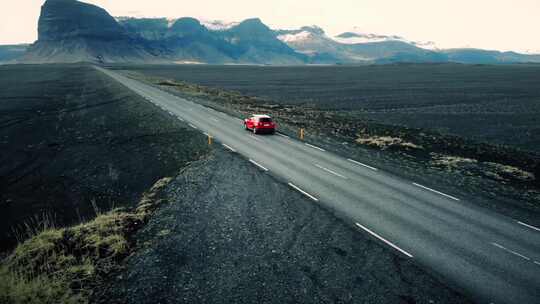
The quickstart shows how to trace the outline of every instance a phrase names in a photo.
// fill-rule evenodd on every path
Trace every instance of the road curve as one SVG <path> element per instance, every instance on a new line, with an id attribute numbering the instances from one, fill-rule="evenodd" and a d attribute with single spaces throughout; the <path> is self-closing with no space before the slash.
<path id="1" fill-rule="evenodd" d="M 96 68 L 170 114 L 188 123 L 191 127 L 211 136 L 226 148 L 242 155 L 258 168 L 283 180 L 295 191 L 301 192 L 313 201 L 333 210 L 353 225 L 361 233 L 365 233 L 404 256 L 433 271 L 480 303 L 540 303 L 540 229 L 479 207 L 450 194 L 441 192 L 428 186 L 399 178 L 356 160 L 344 158 L 313 145 L 292 139 L 284 135 L 258 136 L 244 130 L 241 120 L 176 96 L 109 70 Z"/>

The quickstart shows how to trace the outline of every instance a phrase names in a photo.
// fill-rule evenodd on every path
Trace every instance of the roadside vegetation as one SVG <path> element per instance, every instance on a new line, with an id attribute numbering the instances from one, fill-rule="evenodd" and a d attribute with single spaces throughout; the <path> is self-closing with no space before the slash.
<path id="1" fill-rule="evenodd" d="M 133 234 L 141 228 L 149 219 L 156 208 L 164 202 L 161 193 L 172 179 L 164 178 L 154 184 L 150 190 L 144 193 L 137 207 L 133 210 L 117 209 L 103 213 L 96 211 L 97 216 L 94 220 L 74 226 L 65 228 L 59 228 L 49 227 L 17 246 L 13 252 L 5 258 L 0 266 L 0 303 L 22 304 L 27 303 L 88 303 L 96 288 L 106 280 L 108 276 L 121 268 L 122 261 L 133 252 L 135 245 Z"/>

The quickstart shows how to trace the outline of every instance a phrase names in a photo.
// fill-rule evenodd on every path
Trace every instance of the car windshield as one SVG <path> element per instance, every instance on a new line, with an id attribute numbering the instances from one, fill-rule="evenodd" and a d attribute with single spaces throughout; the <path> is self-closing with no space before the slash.
<path id="1" fill-rule="evenodd" d="M 272 122 L 272 119 L 270 118 L 259 118 L 259 122 Z"/>

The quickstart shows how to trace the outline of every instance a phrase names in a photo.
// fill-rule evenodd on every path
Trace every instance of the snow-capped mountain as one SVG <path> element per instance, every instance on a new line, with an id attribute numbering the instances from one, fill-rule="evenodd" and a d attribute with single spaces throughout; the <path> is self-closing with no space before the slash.
<path id="1" fill-rule="evenodd" d="M 276 37 L 280 40 L 286 43 L 302 42 L 313 38 L 313 34 L 307 31 L 301 31 L 297 33 L 295 33 L 283 34 Z"/>
<path id="2" fill-rule="evenodd" d="M 200 20 L 201 24 L 207 28 L 208 30 L 215 31 L 223 31 L 228 30 L 240 24 L 240 22 L 229 22 L 218 20 L 206 20 L 202 19 L 203 20 Z"/>
<path id="3" fill-rule="evenodd" d="M 439 58 L 430 51 L 419 47 L 417 45 L 397 36 L 386 36 L 371 34 L 364 34 L 353 32 L 347 32 L 335 37 L 329 37 L 320 27 L 314 26 L 300 28 L 296 30 L 275 30 L 278 39 L 282 41 L 298 52 L 307 55 L 310 63 L 330 63 L 334 62 L 347 63 L 363 63 L 376 62 L 384 58 L 407 58 L 422 61 L 440 61 L 444 58 Z"/>
<path id="4" fill-rule="evenodd" d="M 417 47 L 430 50 L 434 50 L 438 49 L 434 42 L 430 41 L 425 42 L 415 41 L 409 40 L 403 37 L 395 35 L 385 35 L 370 33 L 363 32 L 359 28 L 355 28 L 351 31 L 345 32 L 334 37 L 332 37 L 335 41 L 344 44 L 351 44 L 374 43 L 392 41 L 397 41 L 417 46 Z"/>

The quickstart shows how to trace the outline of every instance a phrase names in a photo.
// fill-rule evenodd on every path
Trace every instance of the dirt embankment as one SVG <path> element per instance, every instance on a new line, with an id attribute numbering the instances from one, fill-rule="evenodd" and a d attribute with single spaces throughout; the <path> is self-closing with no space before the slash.
<path id="1" fill-rule="evenodd" d="M 209 158 L 192 164 L 170 183 L 166 196 L 168 203 L 162 206 L 149 223 L 137 236 L 140 247 L 136 254 L 129 258 L 125 272 L 115 277 L 108 291 L 99 298 L 100 303 L 365 303 L 468 303 L 467 299 L 446 287 L 437 280 L 391 249 L 380 245 L 319 206 L 239 157 L 217 147 Z"/>
<path id="2" fill-rule="evenodd" d="M 195 160 L 205 153 L 206 146 L 202 136 L 190 130 L 185 129 L 183 124 L 88 65 L 52 65 L 30 66 L 0 66 L 0 208 L 0 251 L 14 246 L 17 240 L 23 240 L 30 234 L 47 226 L 60 226 L 92 219 L 96 214 L 95 209 L 108 210 L 118 207 L 135 205 L 141 194 L 160 178 L 173 175 L 188 162 Z"/>

